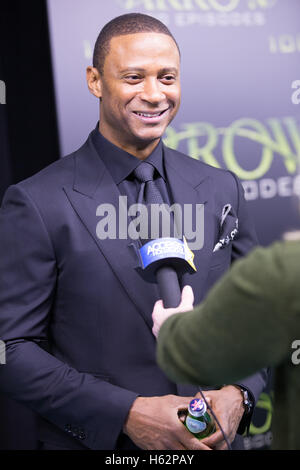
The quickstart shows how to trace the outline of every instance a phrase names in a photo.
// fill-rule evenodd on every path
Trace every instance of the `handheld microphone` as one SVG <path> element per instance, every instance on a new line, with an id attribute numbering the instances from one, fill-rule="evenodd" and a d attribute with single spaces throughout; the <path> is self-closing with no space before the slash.
<path id="1" fill-rule="evenodd" d="M 193 261 L 194 255 L 188 246 L 185 237 L 183 240 L 167 237 L 169 238 L 161 238 L 149 241 L 138 250 L 139 266 L 143 271 L 147 279 L 151 282 L 158 282 L 159 290 L 165 308 L 175 308 L 181 303 L 181 290 L 178 276 L 188 272 L 192 274 L 197 270 Z"/>
<path id="2" fill-rule="evenodd" d="M 180 304 L 181 300 L 181 290 L 178 277 L 177 271 L 170 265 L 163 265 L 156 270 L 156 277 L 159 289 L 160 297 L 163 300 L 164 308 L 176 308 Z"/>

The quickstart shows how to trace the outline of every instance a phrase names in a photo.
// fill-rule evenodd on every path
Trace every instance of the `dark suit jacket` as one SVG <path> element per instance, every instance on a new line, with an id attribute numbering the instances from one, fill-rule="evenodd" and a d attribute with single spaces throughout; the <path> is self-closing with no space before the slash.
<path id="1" fill-rule="evenodd" d="M 147 283 L 135 269 L 136 261 L 129 247 L 129 240 L 98 240 L 96 233 L 97 218 L 96 209 L 102 203 L 110 203 L 117 207 L 119 194 L 118 190 L 96 151 L 90 137 L 79 150 L 49 166 L 36 175 L 8 189 L 0 213 L 0 338 L 6 342 L 7 365 L 0 366 L 0 391 L 25 404 L 43 417 L 40 427 L 40 440 L 67 448 L 111 449 L 134 448 L 130 440 L 120 432 L 133 401 L 138 396 L 157 396 L 172 393 L 188 396 L 197 393 L 196 387 L 172 384 L 158 366 L 155 359 L 156 341 L 151 331 L 152 323 L 151 315 L 154 303 L 159 297 L 156 285 Z M 232 173 L 211 167 L 165 147 L 165 165 L 173 201 L 181 204 L 205 203 L 205 241 L 203 249 L 195 252 L 196 275 L 185 274 L 184 282 L 194 287 L 195 303 L 199 303 L 210 287 L 230 265 L 232 260 L 247 253 L 256 242 L 255 233 L 246 211 L 241 185 Z M 218 240 L 222 207 L 229 202 L 239 217 L 239 234 L 232 244 L 213 254 L 213 247 Z M 257 399 L 265 384 L 266 376 L 264 371 L 242 381 Z"/>

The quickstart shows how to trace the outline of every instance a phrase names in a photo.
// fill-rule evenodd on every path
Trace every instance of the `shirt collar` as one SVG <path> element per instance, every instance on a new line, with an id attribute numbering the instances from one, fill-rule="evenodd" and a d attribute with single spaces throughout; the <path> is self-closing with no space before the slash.
<path id="1" fill-rule="evenodd" d="M 98 123 L 92 134 L 92 139 L 98 153 L 116 184 L 119 184 L 129 176 L 141 162 L 138 158 L 120 148 L 109 141 L 100 133 Z M 165 179 L 165 174 L 163 158 L 163 150 L 162 139 L 151 154 L 145 160 L 153 165 L 161 176 Z"/>

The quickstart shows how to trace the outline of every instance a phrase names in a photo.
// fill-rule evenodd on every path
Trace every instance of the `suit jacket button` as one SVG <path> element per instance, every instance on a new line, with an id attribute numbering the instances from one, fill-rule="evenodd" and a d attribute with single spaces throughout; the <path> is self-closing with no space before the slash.
<path id="1" fill-rule="evenodd" d="M 86 437 L 85 433 L 82 431 L 80 431 L 78 435 L 78 437 L 80 440 L 84 440 Z"/>

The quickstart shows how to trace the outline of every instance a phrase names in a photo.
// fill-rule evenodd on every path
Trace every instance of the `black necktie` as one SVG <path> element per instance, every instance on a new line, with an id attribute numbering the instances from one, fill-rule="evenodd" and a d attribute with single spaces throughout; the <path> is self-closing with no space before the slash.
<path id="1" fill-rule="evenodd" d="M 161 194 L 153 178 L 155 169 L 153 165 L 149 163 L 145 162 L 141 162 L 135 170 L 134 174 L 136 178 L 141 184 L 141 185 L 138 197 L 138 203 L 143 203 L 147 205 L 150 204 L 163 204 L 164 202 Z"/>
<path id="2" fill-rule="evenodd" d="M 141 185 L 138 196 L 138 203 L 146 205 L 147 211 L 148 233 L 148 239 L 159 238 L 166 236 L 172 236 L 172 232 L 174 225 L 172 212 L 170 215 L 168 208 L 158 187 L 154 179 L 155 168 L 152 164 L 145 162 L 141 162 L 134 172 L 134 175 Z M 151 219 L 152 212 L 151 211 L 151 205 L 161 205 L 165 204 L 164 208 L 160 207 L 160 212 L 167 222 L 166 224 L 160 223 L 157 218 Z"/>
<path id="3" fill-rule="evenodd" d="M 155 230 L 154 226 L 155 222 L 154 220 L 151 220 L 151 205 L 154 204 L 159 205 L 164 203 L 163 198 L 154 180 L 153 179 L 155 170 L 154 166 L 149 163 L 145 162 L 141 162 L 138 167 L 134 171 L 134 175 L 140 184 L 140 188 L 138 196 L 138 204 L 142 204 L 145 205 L 147 212 L 146 216 L 147 218 L 147 234 L 141 234 L 141 240 L 142 244 L 146 243 L 150 239 L 154 237 L 151 234 L 151 229 Z M 156 236 L 153 238 L 160 238 L 162 235 L 161 226 L 156 227 Z"/>
<path id="4" fill-rule="evenodd" d="M 148 232 L 149 238 L 152 238 L 152 230 L 151 222 L 155 223 L 150 216 L 151 211 L 150 210 L 152 204 L 162 205 L 164 202 L 162 195 L 155 183 L 153 179 L 155 168 L 149 163 L 145 162 L 141 162 L 134 172 L 135 176 L 141 184 L 141 185 L 138 197 L 138 203 L 145 204 L 148 211 Z M 179 305 L 181 297 L 181 291 L 176 270 L 170 265 L 168 260 L 166 260 L 164 265 L 160 266 L 155 273 L 156 278 L 159 288 L 160 296 L 163 300 L 165 308 L 176 307 Z M 167 210 L 163 212 L 163 217 L 165 217 L 168 211 L 167 235 L 163 233 L 164 229 L 164 224 L 157 226 L 158 232 L 154 238 L 161 238 L 166 236 L 170 237 L 174 231 L 174 227 L 173 214 Z"/>

